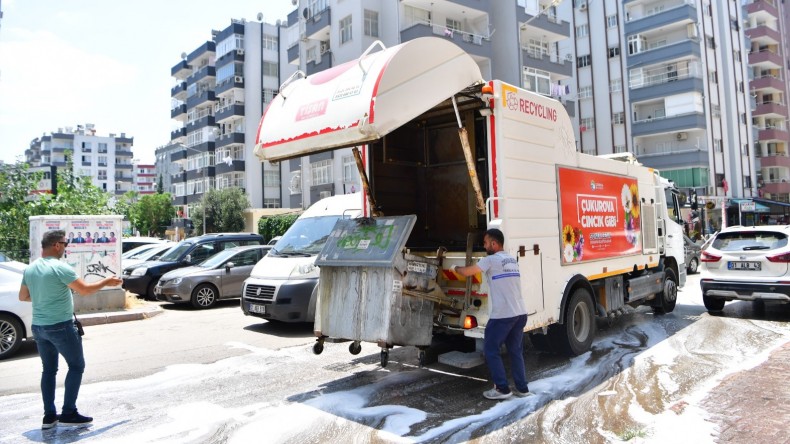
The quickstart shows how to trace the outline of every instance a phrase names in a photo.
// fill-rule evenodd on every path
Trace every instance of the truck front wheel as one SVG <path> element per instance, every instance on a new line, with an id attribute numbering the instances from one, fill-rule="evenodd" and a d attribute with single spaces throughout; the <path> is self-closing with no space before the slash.
<path id="1" fill-rule="evenodd" d="M 577 356 L 589 350 L 595 334 L 595 324 L 592 298 L 589 291 L 584 288 L 579 288 L 574 291 L 567 305 L 564 324 L 554 324 L 549 329 L 549 334 L 552 343 L 558 347 L 565 354 L 572 356 Z"/>
<path id="2" fill-rule="evenodd" d="M 663 291 L 656 298 L 652 307 L 654 314 L 664 314 L 672 312 L 676 306 L 678 288 L 677 283 L 677 278 L 675 272 L 670 268 L 665 268 L 664 273 Z"/>

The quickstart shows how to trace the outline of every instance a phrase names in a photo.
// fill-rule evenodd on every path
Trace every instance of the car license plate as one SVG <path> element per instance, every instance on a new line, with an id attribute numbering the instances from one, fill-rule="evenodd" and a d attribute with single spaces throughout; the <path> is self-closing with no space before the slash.
<path id="1" fill-rule="evenodd" d="M 250 304 L 249 307 L 249 311 L 252 313 L 266 314 L 266 306 L 264 305 Z"/>
<path id="2" fill-rule="evenodd" d="M 761 271 L 761 263 L 752 261 L 742 261 L 734 262 L 730 261 L 732 262 L 728 262 L 728 269 L 733 270 L 742 270 L 757 271 Z"/>

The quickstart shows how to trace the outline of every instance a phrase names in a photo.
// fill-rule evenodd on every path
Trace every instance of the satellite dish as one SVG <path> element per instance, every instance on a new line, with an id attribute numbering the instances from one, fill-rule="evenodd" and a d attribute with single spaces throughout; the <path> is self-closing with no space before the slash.
<path id="1" fill-rule="evenodd" d="M 184 60 L 188 57 L 187 56 L 186 52 L 182 52 L 181 55 L 182 60 Z"/>
<path id="2" fill-rule="evenodd" d="M 257 15 L 257 19 L 258 21 L 262 21 L 263 19 L 263 14 L 259 12 Z"/>
<path id="3" fill-rule="evenodd" d="M 302 14 L 304 19 L 308 19 L 308 15 L 309 13 L 308 8 L 304 8 Z"/>
<path id="4" fill-rule="evenodd" d="M 296 6 L 298 2 L 298 0 L 291 0 L 293 6 Z"/>

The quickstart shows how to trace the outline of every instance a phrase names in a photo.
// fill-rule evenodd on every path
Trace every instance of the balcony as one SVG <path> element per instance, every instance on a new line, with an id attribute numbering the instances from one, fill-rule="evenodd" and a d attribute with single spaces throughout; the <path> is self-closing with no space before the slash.
<path id="1" fill-rule="evenodd" d="M 192 96 L 188 98 L 186 106 L 191 109 L 196 107 L 202 105 L 208 104 L 216 100 L 215 92 L 212 90 L 207 90 L 200 93 Z"/>
<path id="2" fill-rule="evenodd" d="M 210 56 L 215 54 L 215 49 L 216 45 L 214 41 L 206 41 L 205 43 L 188 55 L 186 61 L 194 66 L 200 66 L 200 62 L 204 62 L 211 57 Z"/>
<path id="3" fill-rule="evenodd" d="M 226 120 L 235 116 L 239 117 L 244 116 L 245 110 L 244 103 L 235 103 L 218 109 L 215 115 L 215 119 L 217 123 L 222 123 Z"/>
<path id="4" fill-rule="evenodd" d="M 228 64 L 237 62 L 242 63 L 244 62 L 245 53 L 244 49 L 234 49 L 223 55 L 215 61 L 215 67 L 218 69 Z"/>
<path id="5" fill-rule="evenodd" d="M 790 158 L 784 153 L 769 153 L 769 155 L 760 158 L 760 168 L 775 167 L 790 168 Z"/>
<path id="6" fill-rule="evenodd" d="M 314 60 L 308 61 L 306 65 L 306 73 L 308 76 L 325 70 L 332 67 L 331 58 L 331 51 L 326 53 L 321 56 L 319 61 L 317 62 Z"/>
<path id="7" fill-rule="evenodd" d="M 745 7 L 747 15 L 769 16 L 772 18 L 779 18 L 780 16 L 778 10 L 774 4 L 774 0 L 754 0 L 753 2 L 746 5 Z"/>
<path id="8" fill-rule="evenodd" d="M 171 89 L 171 97 L 175 99 L 181 100 L 185 97 L 187 88 L 187 84 L 184 80 L 184 82 L 181 82 L 177 85 L 172 88 Z"/>
<path id="9" fill-rule="evenodd" d="M 227 91 L 229 91 L 235 88 L 244 89 L 244 77 L 239 75 L 235 75 L 228 78 L 217 84 L 215 92 L 218 96 Z"/>
<path id="10" fill-rule="evenodd" d="M 780 32 L 765 25 L 761 25 L 746 30 L 745 34 L 752 42 L 762 46 L 771 45 L 776 45 L 782 43 L 782 38 Z"/>
<path id="11" fill-rule="evenodd" d="M 293 64 L 298 64 L 300 53 L 300 49 L 299 40 L 297 40 L 296 43 L 287 49 L 287 55 L 288 63 Z"/>
<path id="12" fill-rule="evenodd" d="M 787 117 L 787 107 L 784 103 L 770 102 L 764 102 L 757 105 L 752 112 L 752 116 L 760 116 L 770 118 L 781 118 L 783 119 Z"/>
<path id="13" fill-rule="evenodd" d="M 689 39 L 684 39 L 662 46 L 632 54 L 627 54 L 627 65 L 629 69 L 644 65 L 650 65 L 690 57 L 699 60 L 701 55 L 701 51 L 699 42 Z"/>
<path id="14" fill-rule="evenodd" d="M 171 141 L 184 137 L 186 137 L 186 127 L 182 127 L 173 131 L 171 131 Z"/>
<path id="15" fill-rule="evenodd" d="M 663 150 L 659 150 L 648 148 L 636 148 L 636 154 L 639 161 L 646 166 L 662 170 L 693 168 L 696 167 L 707 167 L 709 154 L 705 148 L 697 149 L 695 145 L 687 144 L 681 145 L 679 144 L 668 148 L 665 144 Z"/>
<path id="16" fill-rule="evenodd" d="M 175 183 L 176 182 L 184 182 L 188 179 L 186 179 L 187 176 L 185 171 L 181 171 L 183 172 L 176 173 L 171 175 L 171 182 Z"/>
<path id="17" fill-rule="evenodd" d="M 469 54 L 476 57 L 490 59 L 492 55 L 491 43 L 488 36 L 473 34 L 461 31 L 455 31 L 447 28 L 443 25 L 435 24 L 428 22 L 419 22 L 400 31 L 402 42 L 408 41 L 423 37 L 442 37 L 456 44 Z"/>
<path id="18" fill-rule="evenodd" d="M 764 70 L 773 69 L 779 69 L 783 67 L 782 56 L 770 50 L 764 50 L 757 52 L 753 52 L 748 55 L 748 64 L 753 67 L 757 67 Z"/>
<path id="19" fill-rule="evenodd" d="M 783 93 L 784 89 L 784 83 L 781 79 L 771 76 L 766 76 L 758 78 L 752 80 L 749 85 L 751 90 L 756 91 L 761 91 L 765 93 L 776 94 Z"/>
<path id="20" fill-rule="evenodd" d="M 775 141 L 788 142 L 788 133 L 786 130 L 778 128 L 765 128 L 763 129 L 759 129 L 758 134 L 758 139 L 762 142 L 770 142 Z"/>
<path id="21" fill-rule="evenodd" d="M 215 126 L 215 117 L 212 115 L 207 115 L 191 122 L 187 123 L 186 128 L 185 126 L 187 132 L 191 132 L 203 128 L 207 126 Z"/>
<path id="22" fill-rule="evenodd" d="M 765 181 L 762 189 L 764 193 L 771 193 L 772 195 L 779 194 L 785 194 L 790 193 L 790 182 L 787 182 L 787 179 L 778 179 L 774 181 Z"/>
<path id="23" fill-rule="evenodd" d="M 82 166 L 88 167 L 92 165 L 91 161 L 89 160 L 87 161 L 82 161 Z"/>
<path id="24" fill-rule="evenodd" d="M 233 144 L 245 144 L 245 134 L 241 132 L 232 132 L 234 133 L 225 134 L 221 135 L 215 142 L 217 148 L 224 147 Z"/>
<path id="25" fill-rule="evenodd" d="M 176 119 L 180 117 L 186 118 L 186 111 L 187 105 L 185 104 L 180 104 L 182 105 L 178 105 L 171 110 L 171 117 L 172 119 Z"/>
<path id="26" fill-rule="evenodd" d="M 219 175 L 232 172 L 245 172 L 245 160 L 233 160 L 231 166 L 224 162 L 217 163 L 215 167 L 216 169 L 216 174 Z"/>
<path id="27" fill-rule="evenodd" d="M 133 165 L 130 163 L 128 164 L 115 164 L 115 169 L 118 170 L 131 170 L 133 169 Z"/>
<path id="28" fill-rule="evenodd" d="M 198 168 L 194 170 L 190 170 L 186 172 L 186 177 L 188 181 L 191 180 L 199 179 L 203 178 L 212 177 L 215 175 L 215 166 L 209 166 L 207 167 Z"/>
<path id="29" fill-rule="evenodd" d="M 194 146 L 190 147 L 189 148 L 190 151 L 193 151 L 201 153 L 206 152 L 214 152 L 215 150 L 215 143 L 214 141 L 210 141 L 208 142 L 204 142 Z"/>
<path id="30" fill-rule="evenodd" d="M 668 8 L 654 14 L 640 17 L 630 17 L 626 22 L 624 26 L 624 32 L 626 36 L 645 32 L 651 30 L 658 30 L 659 28 L 672 26 L 677 27 L 697 22 L 697 11 L 695 6 L 690 4 L 681 4 L 676 7 Z"/>
<path id="31" fill-rule="evenodd" d="M 573 65 L 572 61 L 561 59 L 556 56 L 540 52 L 533 51 L 529 49 L 523 49 L 523 57 L 522 59 L 524 66 L 549 72 L 558 75 L 557 79 L 553 76 L 552 80 L 564 79 L 572 77 Z"/>
<path id="32" fill-rule="evenodd" d="M 131 183 L 133 180 L 134 179 L 130 176 L 115 176 L 115 181 L 118 182 L 126 182 Z"/>
<path id="33" fill-rule="evenodd" d="M 204 79 L 216 77 L 216 68 L 213 66 L 205 66 L 194 72 L 187 79 L 188 84 L 193 84 L 198 82 Z"/>
<path id="34" fill-rule="evenodd" d="M 116 158 L 117 157 L 133 157 L 133 153 L 130 148 L 122 147 L 117 147 L 115 151 Z"/>
<path id="35" fill-rule="evenodd" d="M 690 113 L 686 114 L 676 115 L 671 116 L 634 121 L 632 124 L 632 136 L 634 137 L 665 133 L 676 132 L 695 129 L 702 129 L 707 127 L 706 121 L 704 113 Z"/>
<path id="36" fill-rule="evenodd" d="M 184 149 L 179 151 L 175 151 L 170 154 L 170 161 L 172 162 L 176 162 L 181 160 L 185 160 L 187 157 L 187 150 L 186 148 Z"/>
<path id="37" fill-rule="evenodd" d="M 516 5 L 516 18 L 518 23 L 521 24 L 522 31 L 526 30 L 523 24 L 527 22 L 532 34 L 536 32 L 542 36 L 545 35 L 547 40 L 552 41 L 561 40 L 570 37 L 570 23 L 566 21 L 561 20 L 554 16 L 545 13 L 541 14 L 536 17 L 526 12 L 523 6 Z M 522 38 L 522 42 L 527 41 Z"/>
<path id="38" fill-rule="evenodd" d="M 191 67 L 186 60 L 182 60 L 171 68 L 171 76 L 176 78 L 183 79 L 187 77 L 191 72 Z"/>
<path id="39" fill-rule="evenodd" d="M 690 74 L 680 75 L 676 74 L 674 77 L 669 77 L 665 74 L 644 77 L 637 82 L 630 82 L 631 86 L 630 97 L 632 102 L 637 102 L 679 94 L 687 92 L 704 92 L 704 85 L 703 81 L 699 76 Z"/>
<path id="40" fill-rule="evenodd" d="M 330 8 L 328 7 L 320 12 L 313 15 L 306 20 L 305 25 L 305 35 L 311 39 L 317 39 L 330 30 Z"/>

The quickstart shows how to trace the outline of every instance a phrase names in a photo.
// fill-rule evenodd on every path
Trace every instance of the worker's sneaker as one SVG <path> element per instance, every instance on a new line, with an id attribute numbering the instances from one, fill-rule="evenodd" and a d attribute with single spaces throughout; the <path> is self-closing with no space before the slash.
<path id="1" fill-rule="evenodd" d="M 59 424 L 62 426 L 79 426 L 90 425 L 94 419 L 92 417 L 84 416 L 78 413 L 79 412 L 75 412 L 71 414 L 61 414 L 59 420 Z"/>
<path id="2" fill-rule="evenodd" d="M 512 396 L 512 392 L 508 392 L 506 393 L 501 391 L 495 387 L 491 389 L 484 392 L 483 395 L 485 398 L 493 400 L 501 400 L 509 398 Z"/>
<path id="3" fill-rule="evenodd" d="M 523 392 L 517 389 L 516 389 L 512 391 L 513 394 L 518 397 L 527 397 L 532 396 L 535 394 L 527 390 Z"/>
<path id="4" fill-rule="evenodd" d="M 46 414 L 43 418 L 42 425 L 42 429 L 50 429 L 58 425 L 58 421 L 59 417 L 57 414 Z"/>

